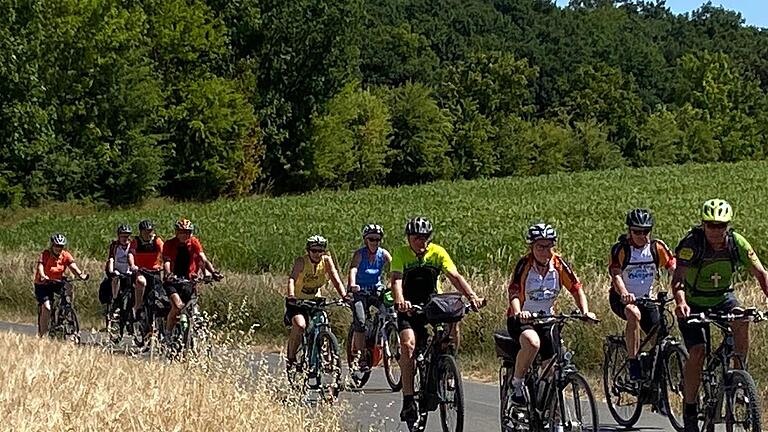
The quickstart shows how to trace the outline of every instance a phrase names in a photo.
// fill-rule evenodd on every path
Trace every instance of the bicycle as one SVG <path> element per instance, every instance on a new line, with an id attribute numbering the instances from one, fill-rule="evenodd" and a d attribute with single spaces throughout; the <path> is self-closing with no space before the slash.
<path id="1" fill-rule="evenodd" d="M 379 294 L 374 292 L 371 296 L 376 298 L 376 311 L 372 314 L 367 314 L 365 326 L 365 347 L 360 358 L 355 359 L 352 350 L 352 339 L 354 335 L 354 330 L 351 324 L 347 335 L 346 348 L 351 379 L 355 388 L 362 388 L 369 380 L 372 368 L 382 363 L 388 384 L 393 392 L 399 391 L 402 386 L 401 377 L 399 373 L 400 343 L 397 325 L 397 315 L 392 305 L 387 305 L 383 298 L 387 295 L 383 292 Z M 365 368 L 360 368 L 360 363 L 366 364 Z"/>
<path id="2" fill-rule="evenodd" d="M 723 339 L 714 353 L 711 351 L 710 326 L 705 327 L 706 365 L 702 371 L 701 390 L 699 394 L 699 413 L 700 431 L 714 432 L 715 425 L 724 423 L 727 431 L 739 430 L 760 432 L 761 428 L 761 406 L 756 386 L 752 376 L 747 372 L 745 359 L 734 351 L 734 338 L 729 323 L 741 321 L 759 322 L 765 320 L 765 314 L 753 308 L 743 309 L 737 308 L 729 313 L 702 313 L 684 318 L 688 323 L 711 324 L 718 328 L 723 334 Z M 739 362 L 745 369 L 731 368 L 731 360 Z M 744 419 L 737 418 L 738 413 L 744 415 Z"/>
<path id="3" fill-rule="evenodd" d="M 143 300 L 143 307 L 137 319 L 136 328 L 134 328 L 134 344 L 140 348 L 146 348 L 148 338 L 150 343 L 150 348 L 157 345 L 165 328 L 165 321 L 170 309 L 170 300 L 165 292 L 161 279 L 160 270 L 155 270 L 139 269 L 139 273 L 144 276 L 147 282 L 144 293 Z"/>
<path id="4" fill-rule="evenodd" d="M 517 352 L 520 350 L 519 341 L 512 339 L 505 329 L 494 332 L 497 355 L 503 360 L 499 370 L 500 394 L 500 419 L 502 432 L 521 431 L 551 431 L 555 432 L 574 431 L 599 431 L 598 411 L 591 388 L 584 377 L 572 362 L 572 353 L 565 351 L 560 338 L 563 326 L 570 321 L 580 321 L 599 322 L 579 313 L 554 315 L 535 313 L 531 321 L 533 325 L 551 325 L 552 339 L 557 342 L 555 346 L 555 355 L 544 365 L 538 354 L 524 378 L 527 405 L 518 407 L 511 402 L 512 382 Z M 566 398 L 571 398 L 567 405 Z"/>
<path id="5" fill-rule="evenodd" d="M 684 403 L 682 391 L 683 368 L 688 356 L 687 350 L 669 333 L 673 323 L 665 306 L 675 300 L 667 297 L 666 292 L 658 292 L 656 299 L 645 297 L 636 299 L 635 304 L 642 309 L 647 306 L 658 308 L 660 320 L 641 341 L 638 359 L 642 367 L 643 373 L 642 379 L 636 382 L 629 378 L 629 362 L 624 335 L 609 335 L 604 342 L 603 385 L 609 410 L 616 423 L 624 427 L 633 427 L 641 415 L 643 405 L 651 403 L 654 410 L 666 415 L 675 430 L 682 432 L 684 427 L 682 413 Z"/>
<path id="6" fill-rule="evenodd" d="M 79 320 L 73 302 L 72 296 L 74 289 L 71 281 L 65 277 L 60 280 L 51 280 L 47 283 L 60 284 L 55 290 L 55 294 L 51 306 L 50 317 L 48 325 L 48 337 L 70 341 L 76 344 L 80 343 L 80 329 Z"/>
<path id="7" fill-rule="evenodd" d="M 468 313 L 473 310 L 471 305 L 464 302 L 460 293 L 435 294 L 425 306 L 411 305 L 414 315 L 424 315 L 428 323 L 433 329 L 433 335 L 426 340 L 418 340 L 414 353 L 415 362 L 414 389 L 414 398 L 419 408 L 419 414 L 415 422 L 406 422 L 410 432 L 423 431 L 426 427 L 429 412 L 440 409 L 441 424 L 443 431 L 463 432 L 464 423 L 464 398 L 462 381 L 456 357 L 456 351 L 452 334 L 456 325 Z"/>
<path id="8" fill-rule="evenodd" d="M 295 300 L 294 304 L 308 313 L 309 319 L 296 353 L 296 360 L 294 365 L 287 364 L 287 373 L 289 381 L 292 385 L 297 386 L 298 373 L 304 373 L 302 385 L 303 394 L 308 390 L 314 390 L 319 392 L 327 402 L 334 403 L 341 389 L 341 378 L 342 372 L 340 351 L 338 341 L 331 329 L 327 311 L 330 307 L 349 307 L 342 299 L 329 301 L 323 298 L 309 300 Z M 310 381 L 315 381 L 311 385 Z"/>
<path id="9" fill-rule="evenodd" d="M 131 324 L 133 320 L 132 311 L 134 294 L 132 280 L 132 272 L 125 273 L 115 272 L 117 274 L 112 277 L 118 279 L 119 290 L 117 296 L 112 301 L 106 317 L 107 331 L 110 341 L 116 345 L 121 341 L 126 329 L 133 335 L 133 327 Z"/>
<path id="10" fill-rule="evenodd" d="M 179 313 L 179 320 L 168 336 L 168 356 L 171 360 L 175 359 L 179 360 L 184 359 L 197 358 L 204 353 L 209 357 L 212 349 L 209 344 L 209 334 L 206 321 L 198 305 L 198 286 L 205 284 L 211 284 L 215 280 L 220 280 L 221 276 L 217 273 L 212 276 L 194 280 L 189 280 L 185 278 L 178 278 L 173 281 L 169 282 L 181 286 L 190 285 L 191 296 Z"/>

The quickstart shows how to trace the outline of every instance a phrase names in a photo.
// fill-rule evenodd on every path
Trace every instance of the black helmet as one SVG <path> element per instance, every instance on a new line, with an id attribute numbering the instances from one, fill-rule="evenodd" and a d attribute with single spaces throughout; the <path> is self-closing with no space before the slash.
<path id="1" fill-rule="evenodd" d="M 117 233 L 118 235 L 123 234 L 131 234 L 133 229 L 129 226 L 131 225 L 123 224 L 122 224 L 117 227 Z"/>
<path id="2" fill-rule="evenodd" d="M 54 233 L 50 238 L 50 242 L 52 246 L 61 246 L 63 247 L 67 245 L 67 240 L 65 236 L 63 234 L 59 233 Z"/>
<path id="3" fill-rule="evenodd" d="M 147 219 L 144 220 L 143 220 L 139 223 L 138 227 L 140 231 L 149 231 L 154 230 L 154 225 L 152 221 Z"/>
<path id="4" fill-rule="evenodd" d="M 626 224 L 628 227 L 647 228 L 649 229 L 652 228 L 655 222 L 654 218 L 650 210 L 642 208 L 638 208 L 628 211 L 626 218 Z"/>
<path id="5" fill-rule="evenodd" d="M 406 225 L 405 230 L 406 235 L 422 235 L 431 236 L 433 231 L 433 227 L 430 221 L 423 217 L 417 217 L 408 221 Z"/>

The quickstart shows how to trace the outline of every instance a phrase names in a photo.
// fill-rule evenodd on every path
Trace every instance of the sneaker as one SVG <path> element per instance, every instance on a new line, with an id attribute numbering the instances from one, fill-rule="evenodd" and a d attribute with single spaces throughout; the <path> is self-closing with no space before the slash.
<path id="1" fill-rule="evenodd" d="M 522 386 L 516 389 L 510 394 L 509 398 L 511 403 L 516 406 L 523 406 L 527 405 L 527 400 L 525 396 L 525 393 Z"/>
<path id="2" fill-rule="evenodd" d="M 414 424 L 418 419 L 419 414 L 417 405 L 415 400 L 412 399 L 407 402 L 404 399 L 402 409 L 400 413 L 400 420 L 408 424 Z"/>
<path id="3" fill-rule="evenodd" d="M 630 379 L 633 381 L 638 381 L 642 380 L 642 369 L 640 361 L 637 359 L 629 359 L 629 363 L 628 366 Z"/>

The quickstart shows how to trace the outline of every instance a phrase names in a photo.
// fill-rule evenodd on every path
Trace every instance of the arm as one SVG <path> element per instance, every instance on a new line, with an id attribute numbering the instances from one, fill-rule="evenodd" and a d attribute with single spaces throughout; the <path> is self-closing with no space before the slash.
<path id="1" fill-rule="evenodd" d="M 623 280 L 621 268 L 609 267 L 609 272 L 611 279 L 612 287 L 616 293 L 623 297 L 628 294 L 626 287 Z"/>
<path id="2" fill-rule="evenodd" d="M 338 271 L 335 265 L 335 263 L 330 255 L 324 255 L 323 258 L 326 264 L 325 269 L 328 276 L 341 298 L 346 297 L 346 290 L 344 286 Z"/>
<path id="3" fill-rule="evenodd" d="M 44 282 L 50 279 L 49 278 L 45 273 L 44 265 L 42 260 L 40 260 L 37 265 L 37 269 L 38 273 L 40 276 L 40 282 Z"/>
<path id="4" fill-rule="evenodd" d="M 83 280 L 86 280 L 88 275 L 83 272 L 74 261 L 68 266 L 73 273 L 79 278 Z"/>
<path id="5" fill-rule="evenodd" d="M 352 291 L 352 287 L 357 287 L 356 281 L 356 277 L 357 273 L 361 260 L 361 255 L 359 250 L 354 253 L 351 261 L 349 273 L 348 278 L 348 286 Z"/>
<path id="6" fill-rule="evenodd" d="M 114 258 L 110 256 L 108 259 L 107 264 L 107 271 L 111 276 L 115 271 L 114 266 L 114 262 L 115 262 Z"/>
<path id="7" fill-rule="evenodd" d="M 676 303 L 675 313 L 680 317 L 685 317 L 691 312 L 685 298 L 685 288 L 684 281 L 688 271 L 688 267 L 684 265 L 678 265 L 673 274 L 671 286 Z"/>
<path id="8" fill-rule="evenodd" d="M 200 251 L 199 254 L 200 260 L 204 263 L 205 269 L 211 273 L 216 273 L 216 271 L 209 259 L 208 259 L 206 254 L 202 251 Z"/>
<path id="9" fill-rule="evenodd" d="M 298 278 L 303 270 L 304 264 L 303 260 L 301 258 L 297 258 L 294 262 L 294 264 L 288 280 L 287 297 L 290 298 L 295 298 L 295 282 Z"/>
<path id="10" fill-rule="evenodd" d="M 590 312 L 586 295 L 583 289 L 580 288 L 572 292 L 575 301 L 577 306 L 581 312 L 585 315 L 595 315 Z"/>
<path id="11" fill-rule="evenodd" d="M 764 268 L 761 263 L 757 263 L 750 268 L 750 273 L 755 277 L 759 284 L 764 294 L 768 297 L 768 273 Z"/>
<path id="12" fill-rule="evenodd" d="M 450 272 L 446 273 L 447 278 L 449 279 L 453 286 L 457 288 L 464 296 L 471 300 L 479 298 L 473 290 L 465 279 L 458 271 L 455 270 Z"/>
<path id="13" fill-rule="evenodd" d="M 135 258 L 134 254 L 136 249 L 137 241 L 133 240 L 129 246 L 128 257 L 127 256 L 129 268 L 130 269 L 134 272 L 138 270 L 138 268 L 135 264 Z"/>
<path id="14" fill-rule="evenodd" d="M 394 303 L 397 309 L 401 311 L 404 311 L 411 307 L 407 305 L 404 299 L 402 287 L 403 275 L 400 271 L 393 271 L 390 275 L 390 287 L 392 291 Z"/>

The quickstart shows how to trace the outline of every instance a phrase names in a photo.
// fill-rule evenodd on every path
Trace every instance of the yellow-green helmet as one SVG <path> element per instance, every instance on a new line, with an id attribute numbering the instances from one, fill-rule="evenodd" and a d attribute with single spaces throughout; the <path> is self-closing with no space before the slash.
<path id="1" fill-rule="evenodd" d="M 724 200 L 718 199 L 710 199 L 703 204 L 701 211 L 701 220 L 704 222 L 709 222 L 730 223 L 733 217 L 733 210 L 729 203 Z"/>

